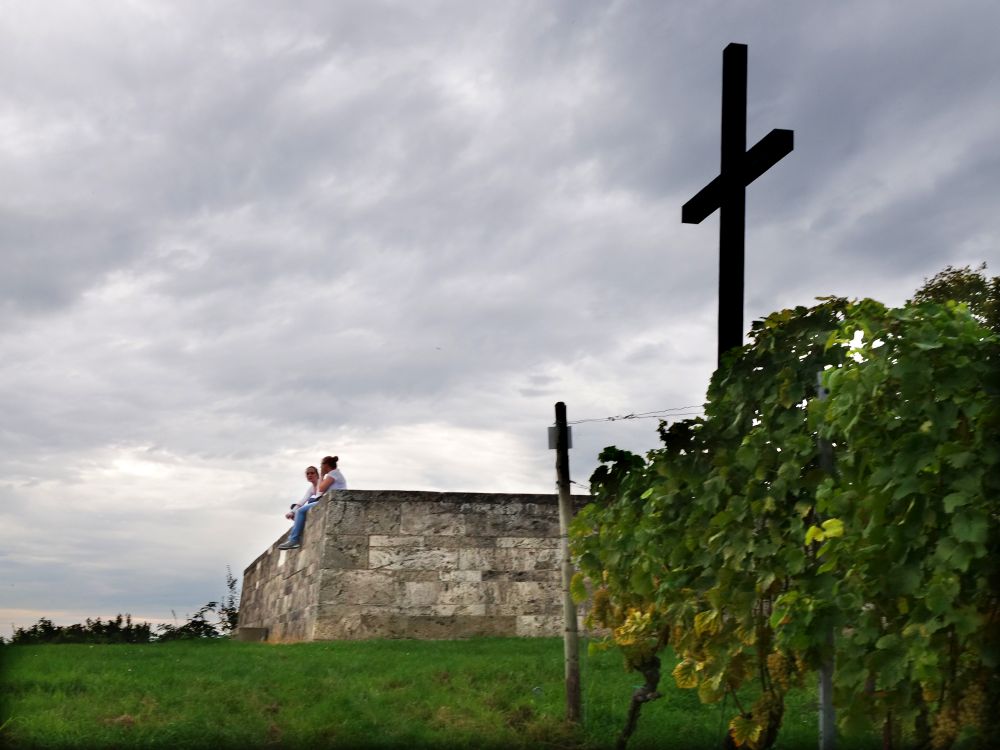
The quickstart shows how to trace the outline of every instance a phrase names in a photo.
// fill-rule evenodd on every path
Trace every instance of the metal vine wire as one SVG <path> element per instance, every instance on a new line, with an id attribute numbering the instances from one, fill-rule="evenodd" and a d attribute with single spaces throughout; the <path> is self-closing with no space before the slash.
<path id="1" fill-rule="evenodd" d="M 625 420 L 648 419 L 662 419 L 666 417 L 677 417 L 696 416 L 702 412 L 703 406 L 699 404 L 668 408 L 646 412 L 595 418 L 590 418 L 568 421 L 567 425 L 573 425 L 597 422 L 609 422 Z"/>

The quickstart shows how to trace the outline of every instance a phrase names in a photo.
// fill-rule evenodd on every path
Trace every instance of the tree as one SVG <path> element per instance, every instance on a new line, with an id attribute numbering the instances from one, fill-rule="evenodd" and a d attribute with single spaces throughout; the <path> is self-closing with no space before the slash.
<path id="1" fill-rule="evenodd" d="M 227 577 L 226 581 L 227 593 L 223 598 L 218 608 L 218 612 L 220 619 L 219 626 L 222 633 L 230 636 L 238 627 L 240 593 L 238 589 L 238 582 L 232 573 L 231 568 L 227 565 Z"/>
<path id="2" fill-rule="evenodd" d="M 972 316 L 996 333 L 1000 334 L 1000 277 L 996 276 L 990 278 L 983 273 L 986 269 L 986 263 L 982 263 L 975 271 L 970 267 L 955 268 L 950 265 L 922 285 L 915 294 L 912 303 L 931 302 L 945 303 L 949 301 L 963 302 L 968 306 Z"/>
<path id="3" fill-rule="evenodd" d="M 211 601 L 204 605 L 182 625 L 161 624 L 156 628 L 161 632 L 157 637 L 157 641 L 182 640 L 200 638 L 214 638 L 228 636 L 237 628 L 239 609 L 239 598 L 238 583 L 233 574 L 228 565 L 226 581 L 227 593 L 221 602 Z M 213 612 L 218 618 L 215 623 L 210 622 L 207 615 Z"/>

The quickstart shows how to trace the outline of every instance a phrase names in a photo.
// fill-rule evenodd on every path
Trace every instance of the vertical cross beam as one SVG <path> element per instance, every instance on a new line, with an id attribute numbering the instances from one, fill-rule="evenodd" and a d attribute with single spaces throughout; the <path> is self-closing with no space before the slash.
<path id="1" fill-rule="evenodd" d="M 743 334 L 742 318 L 744 305 L 745 249 L 745 186 L 742 179 L 742 163 L 746 152 L 747 60 L 747 45 L 729 44 L 723 54 L 720 176 L 722 180 L 722 192 L 719 207 L 720 257 L 718 329 L 718 356 L 732 348 L 741 346 Z"/>
<path id="2" fill-rule="evenodd" d="M 717 209 L 720 214 L 719 272 L 718 357 L 720 364 L 724 352 L 742 345 L 745 261 L 745 188 L 793 149 L 793 131 L 774 129 L 747 152 L 746 146 L 747 66 L 747 45 L 732 43 L 725 48 L 723 55 L 723 76 L 720 174 L 682 206 L 682 222 L 698 224 Z"/>

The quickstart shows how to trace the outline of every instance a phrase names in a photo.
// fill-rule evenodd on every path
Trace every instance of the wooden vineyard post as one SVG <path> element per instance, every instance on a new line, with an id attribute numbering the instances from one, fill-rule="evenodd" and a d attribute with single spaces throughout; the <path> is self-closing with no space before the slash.
<path id="1" fill-rule="evenodd" d="M 555 431 L 556 466 L 559 509 L 561 566 L 563 595 L 565 678 L 566 690 L 566 720 L 578 724 L 581 719 L 581 695 L 579 669 L 579 651 L 576 607 L 570 593 L 573 570 L 569 554 L 568 531 L 573 515 L 569 473 L 569 432 L 566 415 L 566 405 L 559 401 L 555 406 L 556 425 Z"/>
<path id="2" fill-rule="evenodd" d="M 836 736 L 835 715 L 832 698 L 833 690 L 832 683 L 834 667 L 834 634 L 831 627 L 826 634 L 825 654 L 819 671 L 819 750 L 834 750 L 836 746 Z M 834 472 L 834 459 L 832 446 L 828 440 L 817 437 L 820 468 L 831 476 Z M 818 397 L 821 401 L 826 399 L 828 394 L 822 383 L 822 370 L 817 375 L 817 389 Z"/>

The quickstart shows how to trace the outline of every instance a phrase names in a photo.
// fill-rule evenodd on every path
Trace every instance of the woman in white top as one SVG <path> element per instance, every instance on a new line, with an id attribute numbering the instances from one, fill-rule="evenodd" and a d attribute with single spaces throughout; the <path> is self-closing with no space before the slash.
<path id="1" fill-rule="evenodd" d="M 316 491 L 309 501 L 294 511 L 294 523 L 287 541 L 277 546 L 279 550 L 295 549 L 301 547 L 301 538 L 306 519 L 306 515 L 311 507 L 315 505 L 319 498 L 329 489 L 348 489 L 342 473 L 337 468 L 338 457 L 326 456 L 321 463 L 321 469 L 324 474 L 323 478 L 316 487 Z"/>
<path id="2" fill-rule="evenodd" d="M 337 468 L 339 457 L 335 456 L 332 457 L 328 456 L 323 458 L 321 465 L 324 474 L 323 478 L 319 483 L 316 490 L 316 496 L 317 498 L 330 489 L 347 489 L 346 481 L 342 473 Z"/>

